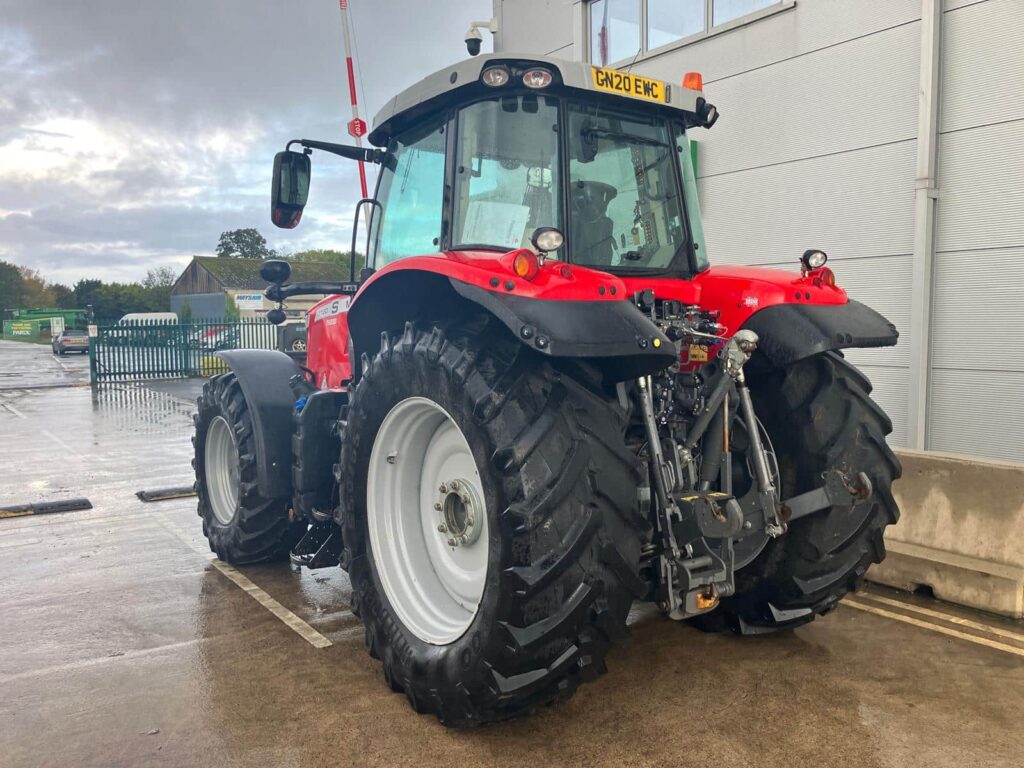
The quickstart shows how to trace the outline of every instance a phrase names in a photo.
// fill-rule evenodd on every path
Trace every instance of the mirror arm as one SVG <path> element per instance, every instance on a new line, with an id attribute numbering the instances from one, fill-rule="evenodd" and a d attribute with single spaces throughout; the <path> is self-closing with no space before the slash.
<path id="1" fill-rule="evenodd" d="M 319 141 L 303 139 L 289 141 L 285 149 L 290 149 L 291 145 L 297 143 L 307 150 L 317 149 L 350 159 L 378 164 L 382 163 L 386 153 L 380 149 L 364 148 Z"/>
<path id="2" fill-rule="evenodd" d="M 311 282 L 300 282 L 282 285 L 270 285 L 263 294 L 269 299 L 278 302 L 293 296 L 304 295 L 313 295 L 354 294 L 358 289 L 358 283 L 347 283 L 315 281 Z"/>

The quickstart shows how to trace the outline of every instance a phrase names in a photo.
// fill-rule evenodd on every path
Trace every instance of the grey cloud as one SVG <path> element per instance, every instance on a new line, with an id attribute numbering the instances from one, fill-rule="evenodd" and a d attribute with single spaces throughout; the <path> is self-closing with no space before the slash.
<path id="1" fill-rule="evenodd" d="M 51 175 L 32 181 L 0 175 L 0 257 L 54 272 L 62 280 L 98 275 L 139 276 L 157 263 L 181 263 L 193 252 L 210 252 L 221 230 L 256 225 L 277 248 L 346 247 L 351 225 L 333 223 L 340 217 L 348 221 L 358 195 L 355 166 L 320 155 L 315 163 L 314 197 L 299 230 L 275 231 L 268 222 L 268 191 L 271 157 L 288 139 L 304 136 L 342 140 L 349 115 L 338 9 L 334 0 L 283 3 L 266 0 L 137 0 L 46 1 L 0 0 L 0 153 L 17 141 L 51 148 L 72 162 L 88 159 L 74 142 L 35 127 L 46 121 L 71 117 L 95 123 L 104 134 L 130 148 L 124 157 L 80 179 Z M 361 60 L 367 119 L 392 93 L 465 54 L 461 39 L 467 20 L 490 16 L 491 0 L 460 0 L 439 5 L 407 0 L 351 0 Z M 245 136 L 244 154 L 198 149 L 224 133 Z M 3 216 L 2 210 L 31 212 Z"/>

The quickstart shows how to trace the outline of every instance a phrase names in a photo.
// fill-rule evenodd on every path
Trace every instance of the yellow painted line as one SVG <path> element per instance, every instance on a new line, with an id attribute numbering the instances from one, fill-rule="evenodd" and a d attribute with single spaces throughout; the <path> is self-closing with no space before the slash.
<path id="1" fill-rule="evenodd" d="M 1024 634 L 1011 631 L 1003 628 L 964 618 L 893 599 L 868 593 L 859 593 L 855 596 L 859 599 L 891 606 L 935 618 L 951 623 L 991 634 L 1024 643 Z"/>
<path id="2" fill-rule="evenodd" d="M 268 594 L 234 567 L 221 561 L 207 551 L 202 550 L 175 526 L 158 517 L 154 517 L 158 524 L 193 550 L 209 561 L 211 565 L 301 637 L 316 648 L 330 647 L 332 642 Z"/>
<path id="3" fill-rule="evenodd" d="M 1014 646 L 963 632 L 950 628 L 858 602 L 848 596 L 840 604 L 873 614 L 899 621 L 921 628 L 1022 657 L 1024 657 L 1024 648 Z"/>
<path id="4" fill-rule="evenodd" d="M 261 589 L 234 567 L 217 559 L 211 559 L 211 564 L 224 575 L 295 632 L 316 648 L 324 648 L 333 645 L 330 641 L 316 630 Z"/>

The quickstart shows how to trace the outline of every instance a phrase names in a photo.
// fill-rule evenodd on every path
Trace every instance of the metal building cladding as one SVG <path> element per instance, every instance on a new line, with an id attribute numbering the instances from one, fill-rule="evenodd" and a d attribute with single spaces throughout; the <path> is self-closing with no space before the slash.
<path id="1" fill-rule="evenodd" d="M 1016 0 L 698 0 L 670 4 L 661 0 L 494 0 L 496 51 L 531 52 L 602 64 L 678 84 L 687 71 L 703 72 L 705 93 L 723 115 L 713 131 L 690 133 L 699 143 L 698 177 L 705 231 L 712 262 L 795 268 L 803 248 L 822 248 L 851 297 L 875 307 L 902 330 L 899 345 L 888 350 L 853 350 L 847 355 L 873 380 L 876 398 L 894 420 L 893 444 L 907 448 L 1024 462 L 1024 352 L 991 343 L 1024 334 L 1019 292 L 1024 279 L 1024 92 L 1024 60 L 1018 48 L 1024 29 L 1024 4 Z"/>
<path id="2" fill-rule="evenodd" d="M 234 301 L 242 318 L 262 318 L 265 311 L 275 305 L 262 295 L 268 284 L 259 275 L 260 259 L 225 258 L 195 256 L 175 282 L 171 291 L 171 310 L 179 315 L 191 313 L 191 317 L 212 318 L 224 316 L 228 297 Z M 341 282 L 347 278 L 347 270 L 336 264 L 312 262 L 296 262 L 291 268 L 296 280 Z M 309 308 L 322 299 L 323 295 L 300 296 L 289 300 L 287 311 L 289 318 L 302 319 Z"/>

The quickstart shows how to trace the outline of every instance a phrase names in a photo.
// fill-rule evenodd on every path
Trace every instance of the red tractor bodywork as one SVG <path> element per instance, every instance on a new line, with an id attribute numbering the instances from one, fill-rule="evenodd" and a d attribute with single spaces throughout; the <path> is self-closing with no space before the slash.
<path id="1" fill-rule="evenodd" d="M 548 259 L 533 280 L 522 279 L 513 272 L 512 261 L 518 251 L 501 254 L 491 251 L 451 251 L 439 254 L 406 258 L 381 268 L 366 281 L 354 297 L 330 296 L 311 308 L 308 320 L 308 364 L 321 388 L 340 388 L 353 377 L 347 310 L 377 282 L 396 272 L 421 272 L 439 275 L 492 292 L 542 300 L 621 302 L 641 290 L 652 289 L 660 298 L 719 312 L 727 339 L 758 311 L 778 304 L 831 305 L 847 303 L 847 292 L 822 277 L 826 270 L 816 270 L 804 275 L 768 268 L 726 266 L 711 267 L 688 280 L 674 277 L 619 277 L 591 268 Z M 718 347 L 710 347 L 691 355 L 691 350 L 681 350 L 683 369 L 698 368 Z"/>

